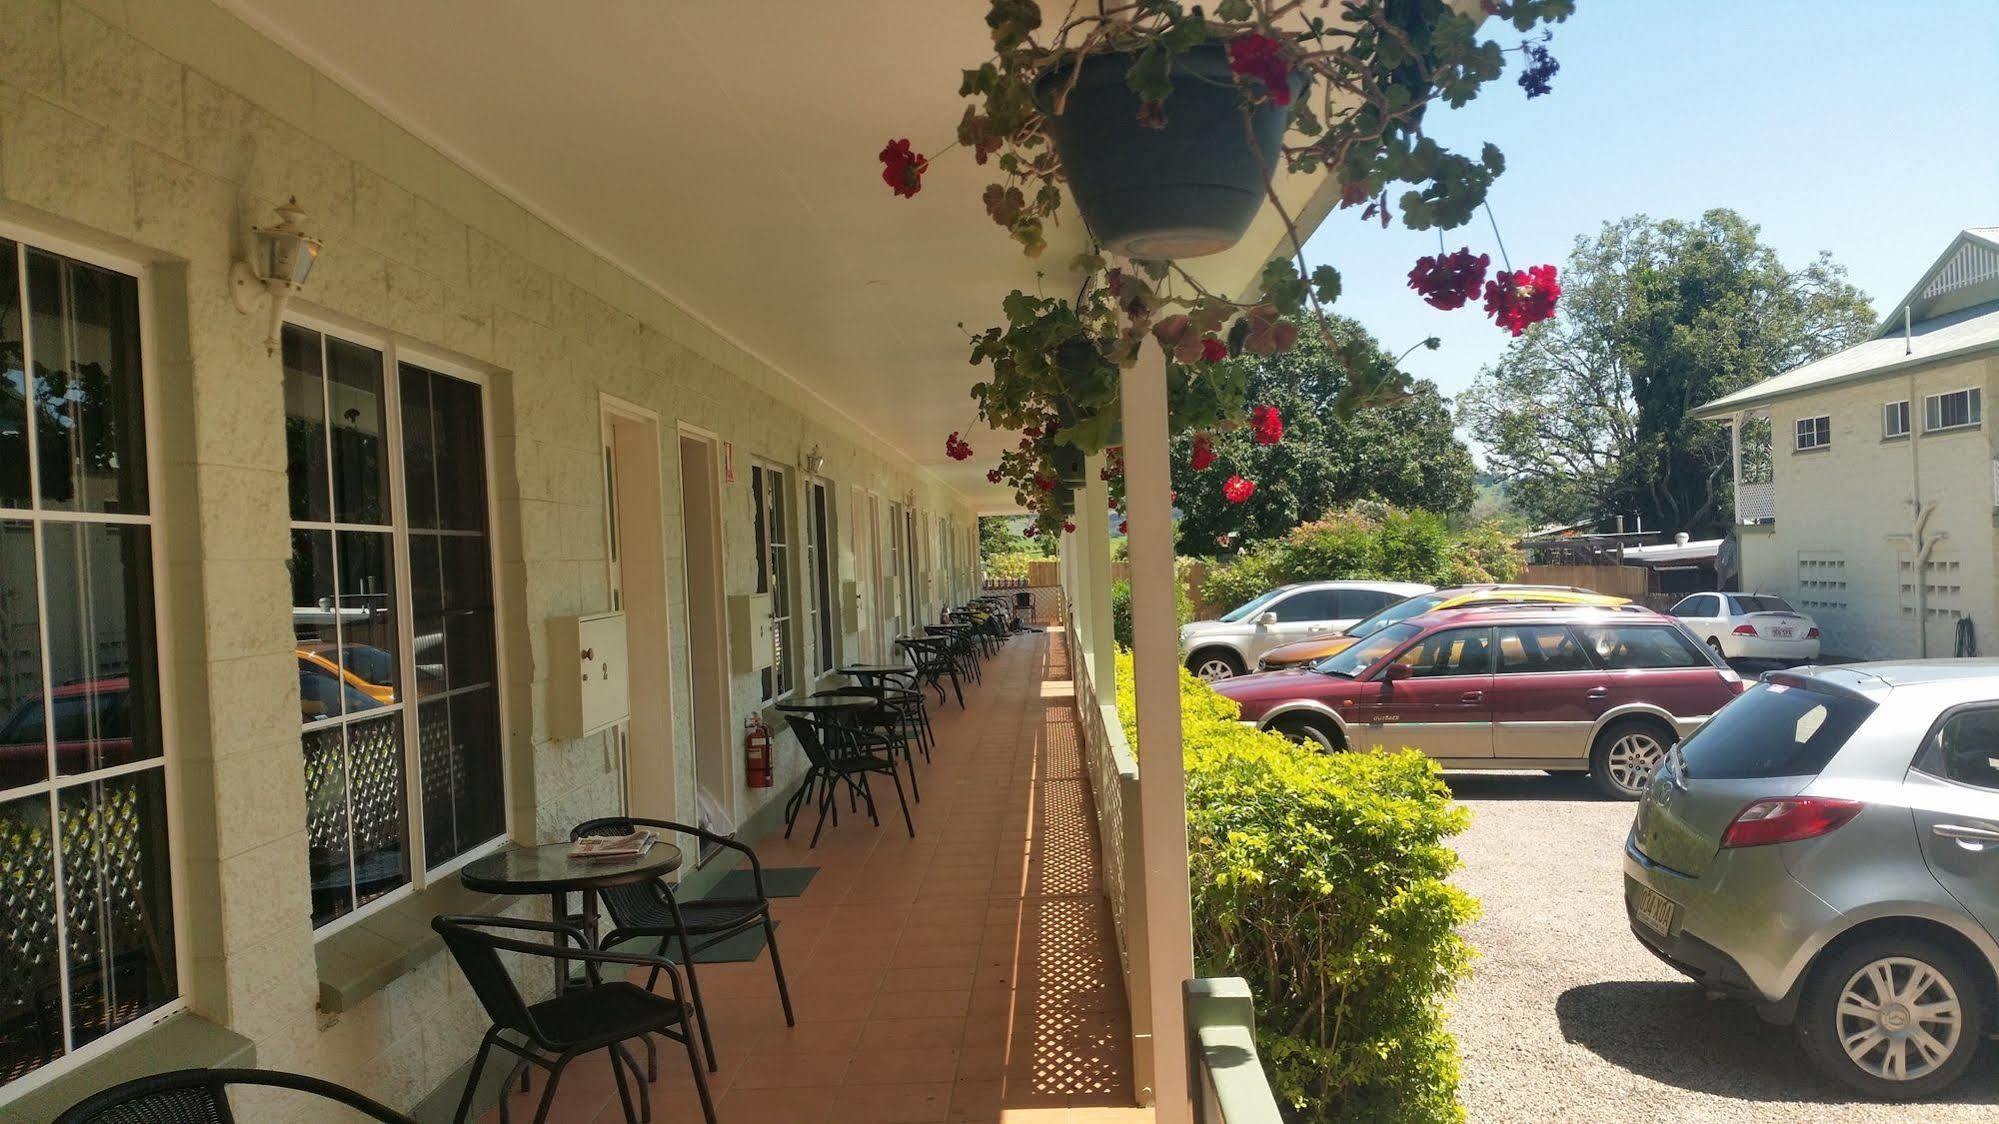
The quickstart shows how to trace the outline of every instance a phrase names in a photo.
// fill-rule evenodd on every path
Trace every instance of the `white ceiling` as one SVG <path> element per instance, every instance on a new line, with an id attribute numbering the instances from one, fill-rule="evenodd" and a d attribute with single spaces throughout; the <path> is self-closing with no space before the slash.
<path id="1" fill-rule="evenodd" d="M 895 198 L 880 180 L 877 153 L 890 137 L 909 136 L 918 151 L 935 155 L 950 142 L 964 103 L 955 96 L 961 70 L 990 55 L 981 0 L 766 0 L 762 3 L 601 0 L 588 4 L 519 0 L 222 0 L 228 7 L 534 212 L 630 271 L 936 473 L 984 511 L 1011 510 L 1011 494 L 983 479 L 1002 441 L 975 425 L 965 332 L 993 323 L 1005 292 L 1036 285 L 1035 268 L 987 218 L 978 197 L 989 177 L 961 151 L 938 159 L 915 199 Z M 1201 264 L 1208 284 L 1239 291 L 1282 236 L 1269 207 L 1241 247 Z M 1065 264 L 1081 241 L 1073 219 L 1050 239 L 1048 291 L 1074 289 Z M 1321 180 L 1284 185 L 1311 230 L 1328 185 Z M 959 464 L 942 455 L 945 434 L 964 429 L 979 455 Z"/>

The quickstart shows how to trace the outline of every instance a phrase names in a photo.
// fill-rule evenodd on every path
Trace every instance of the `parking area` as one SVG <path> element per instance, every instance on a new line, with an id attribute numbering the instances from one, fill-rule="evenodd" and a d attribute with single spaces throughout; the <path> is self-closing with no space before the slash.
<path id="1" fill-rule="evenodd" d="M 1794 1121 L 1798 1119 L 1870 1121 L 1991 1121 L 1999 1116 L 1999 1052 L 1992 1045 L 1942 1101 L 1901 1107 L 1857 1100 L 1810 1069 L 1788 1029 L 1768 1026 L 1745 1004 L 1711 999 L 1650 955 L 1630 933 L 1622 905 L 1620 855 L 1634 806 L 1596 798 L 1585 777 L 1459 772 L 1448 779 L 1474 819 L 1457 843 L 1466 865 L 1458 880 L 1483 903 L 1483 915 L 1467 933 L 1481 955 L 1454 1004 L 1451 1023 L 1464 1053 L 1462 1092 L 1469 1119 L 1480 1124 L 1496 1121 Z"/>

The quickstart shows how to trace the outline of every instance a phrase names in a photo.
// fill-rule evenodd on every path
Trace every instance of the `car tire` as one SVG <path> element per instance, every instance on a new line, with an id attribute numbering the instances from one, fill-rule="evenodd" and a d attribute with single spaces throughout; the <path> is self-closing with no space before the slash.
<path id="1" fill-rule="evenodd" d="M 1326 753 L 1343 752 L 1348 748 L 1344 735 L 1333 721 L 1319 716 L 1307 714 L 1284 715 L 1273 721 L 1267 728 L 1302 744 L 1315 747 Z"/>
<path id="2" fill-rule="evenodd" d="M 1231 650 L 1224 648 L 1210 648 L 1196 652 L 1188 658 L 1186 666 L 1196 677 L 1211 682 L 1243 675 L 1246 669 L 1241 657 Z"/>
<path id="3" fill-rule="evenodd" d="M 1642 796 L 1651 772 L 1679 739 L 1660 721 L 1642 718 L 1627 718 L 1611 722 L 1600 731 L 1592 744 L 1589 773 L 1599 792 L 1613 799 L 1636 800 Z M 1635 767 L 1640 764 L 1646 765 L 1643 777 L 1638 777 Z"/>
<path id="4" fill-rule="evenodd" d="M 1821 1072 L 1853 1089 L 1881 1100 L 1910 1100 L 1935 1095 L 1956 1081 L 1973 1061 L 1986 1031 L 1981 984 L 1954 950 L 1920 937 L 1885 934 L 1856 941 L 1815 967 L 1802 995 L 1795 1029 L 1805 1054 Z M 1955 1035 L 1941 1059 L 1927 1059 L 1912 1030 L 1890 1030 L 1894 1023 L 1909 1024 L 1909 1005 L 1927 998 L 1930 1006 L 1950 1000 L 1957 1004 Z M 1878 992 L 1877 973 L 1885 964 L 1889 988 L 1922 988 L 1920 994 L 1893 995 L 1893 1007 L 1870 1027 L 1873 1016 L 1855 1013 L 1855 1008 L 1866 1008 Z M 1905 1079 L 1885 1076 L 1898 1050 L 1905 1070 L 1912 1062 L 1928 1067 Z M 1913 1026 L 1942 1047 L 1939 1031 L 1947 1022 L 1916 1019 Z M 1882 1037 L 1850 1051 L 1846 1043 L 1871 1029 Z M 1926 971 L 1934 980 L 1925 984 L 1918 973 Z"/>
<path id="5" fill-rule="evenodd" d="M 1729 658 L 1722 643 L 1718 637 L 1710 636 L 1706 642 L 1716 654 L 1719 657 L 1726 663 Z"/>

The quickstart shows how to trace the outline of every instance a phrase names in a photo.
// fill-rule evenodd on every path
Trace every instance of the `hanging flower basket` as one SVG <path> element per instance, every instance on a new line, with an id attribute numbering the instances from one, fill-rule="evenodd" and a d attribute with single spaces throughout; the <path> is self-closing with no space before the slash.
<path id="1" fill-rule="evenodd" d="M 1141 259 L 1189 259 L 1227 250 L 1240 240 L 1262 205 L 1283 146 L 1289 109 L 1267 98 L 1250 105 L 1240 96 L 1224 43 L 1212 42 L 1190 48 L 1169 61 L 1170 114 L 1149 113 L 1127 78 L 1152 52 L 1117 51 L 1085 57 L 1078 71 L 1072 59 L 1046 73 L 1036 85 L 1036 100 L 1046 118 L 1044 128 L 1067 176 L 1069 192 L 1095 241 L 1110 252 Z M 1290 75 L 1293 98 L 1304 91 L 1307 73 L 1299 69 Z"/>

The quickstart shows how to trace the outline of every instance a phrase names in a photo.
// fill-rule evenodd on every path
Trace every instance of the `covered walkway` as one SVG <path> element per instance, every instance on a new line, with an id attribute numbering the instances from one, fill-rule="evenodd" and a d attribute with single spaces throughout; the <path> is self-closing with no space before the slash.
<path id="1" fill-rule="evenodd" d="M 799 1025 L 785 1027 L 765 951 L 754 962 L 700 966 L 721 1068 L 709 1079 L 724 1124 L 787 1120 L 827 1124 L 1004 1120 L 1012 1124 L 1150 1121 L 1151 1110 L 1132 1108 L 1132 1038 L 1099 864 L 1094 816 L 1078 742 L 1066 638 L 1052 632 L 1015 637 L 984 669 L 984 683 L 967 686 L 967 709 L 933 708 L 939 744 L 933 764 L 923 767 L 914 841 L 903 832 L 889 800 L 879 829 L 849 814 L 808 850 L 809 818 L 791 840 L 762 840 L 758 852 L 766 866 L 818 866 L 803 896 L 777 902 L 778 940 L 790 980 Z M 580 1063 L 564 1078 L 553 1120 L 580 1122 L 622 1120 L 609 1066 L 599 1056 Z M 670 1043 L 652 1096 L 656 1121 L 699 1120 L 691 1076 Z M 539 1083 L 530 1096 L 513 1093 L 515 1119 L 530 1119 Z"/>

